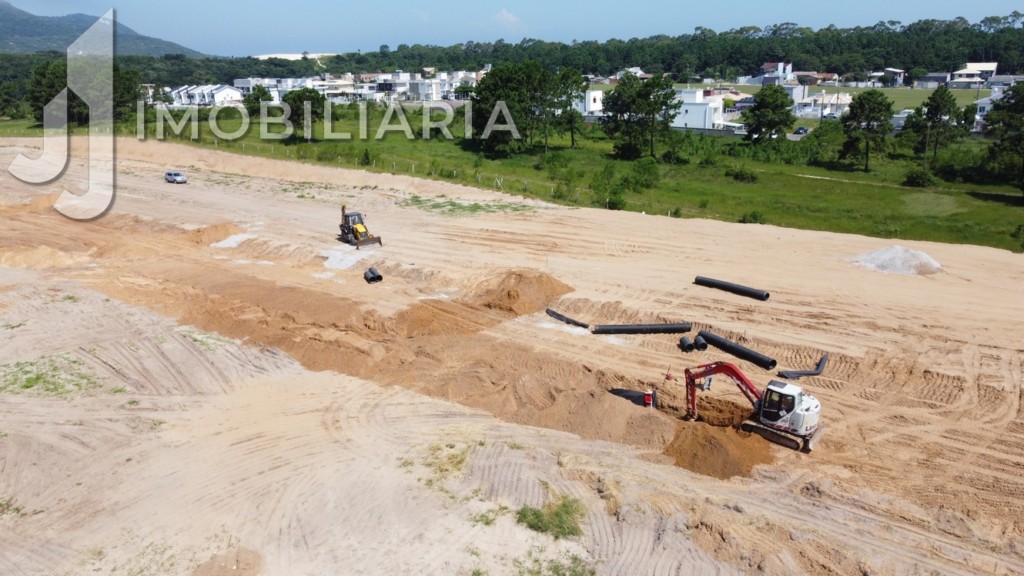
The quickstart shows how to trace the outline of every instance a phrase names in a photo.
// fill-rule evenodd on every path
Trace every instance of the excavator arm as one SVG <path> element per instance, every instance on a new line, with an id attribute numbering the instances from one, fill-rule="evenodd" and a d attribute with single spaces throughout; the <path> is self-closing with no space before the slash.
<path id="1" fill-rule="evenodd" d="M 756 408 L 761 400 L 762 394 L 746 376 L 734 364 L 719 361 L 701 365 L 693 368 L 688 368 L 684 370 L 687 401 L 688 418 L 697 419 L 697 381 L 716 375 L 722 374 L 728 377 L 733 381 L 748 400 Z M 706 385 L 703 389 L 707 389 Z"/>

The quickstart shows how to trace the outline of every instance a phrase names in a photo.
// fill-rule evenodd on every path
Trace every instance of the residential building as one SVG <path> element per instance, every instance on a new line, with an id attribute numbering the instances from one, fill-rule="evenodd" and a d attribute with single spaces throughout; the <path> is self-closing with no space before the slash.
<path id="1" fill-rule="evenodd" d="M 980 87 L 984 84 L 984 80 L 980 75 L 979 71 L 968 68 L 964 68 L 953 72 L 951 80 L 946 85 L 951 89 L 975 89 Z"/>
<path id="2" fill-rule="evenodd" d="M 586 117 L 597 117 L 603 115 L 603 101 L 604 91 L 598 90 L 586 90 L 582 99 L 574 103 L 574 108 Z"/>
<path id="3" fill-rule="evenodd" d="M 461 86 L 475 87 L 479 80 L 491 69 L 489 64 L 478 72 L 465 71 L 439 72 L 429 67 L 424 70 L 430 73 L 408 73 L 400 70 L 390 73 L 371 73 L 332 75 L 326 74 L 305 78 L 243 78 L 235 79 L 232 86 L 216 85 L 198 86 L 190 85 L 167 90 L 177 106 L 203 106 L 240 104 L 246 95 L 251 94 L 258 85 L 264 87 L 271 95 L 270 103 L 280 103 L 285 95 L 291 91 L 306 88 L 314 89 L 332 102 L 373 101 L 381 102 L 454 100 L 460 98 L 455 91 Z"/>
<path id="4" fill-rule="evenodd" d="M 987 81 L 987 80 L 996 75 L 998 64 L 997 62 L 972 62 L 967 63 L 966 68 L 977 71 L 980 78 Z"/>
<path id="5" fill-rule="evenodd" d="M 793 84 L 791 85 L 786 85 L 782 86 L 791 100 L 795 103 L 807 98 L 810 89 L 806 86 L 798 84 Z"/>
<path id="6" fill-rule="evenodd" d="M 240 90 L 235 87 L 221 84 L 214 87 L 209 93 L 207 100 L 207 105 L 214 106 L 234 106 L 241 105 L 243 101 L 243 96 Z"/>
<path id="7" fill-rule="evenodd" d="M 242 79 L 234 79 L 233 86 L 241 91 L 244 97 L 252 93 L 256 86 L 263 86 L 270 94 L 272 103 L 280 103 L 282 94 L 278 88 L 277 79 L 267 78 L 246 78 Z"/>
<path id="8" fill-rule="evenodd" d="M 621 80 L 626 74 L 631 74 L 642 80 L 651 78 L 652 75 L 644 72 L 640 67 L 631 67 L 619 71 L 614 75 L 615 81 Z"/>
<path id="9" fill-rule="evenodd" d="M 950 80 L 950 73 L 929 73 L 914 81 L 913 85 L 915 88 L 928 89 L 934 89 L 942 85 L 947 85 Z"/>
<path id="10" fill-rule="evenodd" d="M 724 96 L 719 94 L 714 90 L 698 88 L 694 89 L 676 89 L 676 100 L 681 103 L 678 113 L 671 124 L 674 129 L 722 129 L 727 127 L 724 117 Z"/>
<path id="11" fill-rule="evenodd" d="M 775 84 L 786 84 L 797 80 L 792 68 L 792 63 L 786 62 L 769 62 L 761 65 L 761 80 L 760 84 L 764 85 Z"/>
<path id="12" fill-rule="evenodd" d="M 887 68 L 879 72 L 870 72 L 866 74 L 869 81 L 878 87 L 889 87 L 902 86 L 906 78 L 906 72 L 897 68 Z"/>
<path id="13" fill-rule="evenodd" d="M 185 86 L 169 92 L 175 106 L 226 106 L 241 105 L 243 98 L 242 91 L 232 86 L 219 84 L 217 85 Z"/>
<path id="14" fill-rule="evenodd" d="M 998 63 L 989 63 L 968 63 L 966 67 L 953 73 L 952 78 L 947 85 L 949 88 L 976 89 L 986 84 L 987 81 L 995 75 Z"/>
<path id="15" fill-rule="evenodd" d="M 992 87 L 992 92 L 990 96 L 976 100 L 974 103 L 977 109 L 976 113 L 974 131 L 984 131 L 986 126 L 984 118 L 991 109 L 994 103 L 1003 97 L 1005 90 L 1002 86 Z"/>
<path id="16" fill-rule="evenodd" d="M 914 109 L 904 109 L 892 116 L 891 123 L 892 127 L 895 132 L 898 132 L 902 130 L 909 116 L 914 113 Z"/>
<path id="17" fill-rule="evenodd" d="M 1008 88 L 1018 82 L 1024 82 L 1024 76 L 1020 75 L 994 75 L 987 80 L 986 87 L 991 89 L 1000 88 Z"/>
<path id="18" fill-rule="evenodd" d="M 819 85 L 838 86 L 840 81 L 840 77 L 838 73 L 819 73 L 818 75 L 819 81 Z"/>
<path id="19" fill-rule="evenodd" d="M 795 105 L 793 113 L 799 117 L 814 117 L 823 118 L 831 115 L 840 116 L 844 114 L 852 102 L 852 95 L 838 90 L 823 89 L 809 94 L 798 100 L 794 99 Z"/>
<path id="20" fill-rule="evenodd" d="M 335 101 L 345 99 L 351 94 L 355 92 L 355 83 L 354 76 L 349 73 L 344 74 L 339 77 L 335 77 L 329 74 L 323 74 L 319 78 L 312 80 L 311 85 L 312 88 L 322 94 L 329 100 Z"/>
<path id="21" fill-rule="evenodd" d="M 793 76 L 801 83 L 805 83 L 811 85 L 815 85 L 821 82 L 820 76 L 817 72 L 809 71 L 794 71 Z"/>

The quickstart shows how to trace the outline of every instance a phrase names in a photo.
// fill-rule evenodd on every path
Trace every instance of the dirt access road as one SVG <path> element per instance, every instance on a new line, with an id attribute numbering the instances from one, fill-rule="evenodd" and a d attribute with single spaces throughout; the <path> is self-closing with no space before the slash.
<path id="1" fill-rule="evenodd" d="M 51 210 L 58 186 L 30 186 L 0 177 L 0 574 L 428 574 L 518 574 L 538 558 L 567 563 L 575 556 L 603 574 L 932 574 L 1024 574 L 1024 416 L 1020 411 L 1024 373 L 1024 258 L 1007 252 L 977 247 L 899 241 L 942 264 L 937 274 L 888 274 L 856 265 L 851 259 L 895 244 L 892 240 L 566 207 L 438 182 L 231 155 L 163 143 L 118 141 L 118 199 L 110 215 L 90 223 L 68 221 Z M 798 381 L 821 400 L 829 434 L 811 456 L 792 452 L 730 428 L 678 420 L 683 392 L 663 374 L 713 360 L 733 360 L 761 387 L 774 375 L 711 349 L 683 355 L 672 335 L 596 336 L 545 316 L 546 306 L 592 323 L 691 322 L 776 358 L 780 369 L 810 369 L 824 352 L 832 357 L 823 375 Z M 515 523 L 516 508 L 541 505 L 569 495 L 584 503 L 583 536 L 555 541 Z M 384 238 L 384 247 L 355 251 L 334 238 L 341 203 L 367 214 L 370 231 Z M 722 425 L 748 408 L 736 388 L 719 380 L 701 399 L 701 411 Z M 691 284 L 697 274 L 769 289 L 771 300 L 761 302 Z M 608 392 L 656 388 L 665 411 L 646 410 Z M 0 166 L 37 145 L 34 140 L 0 141 Z M 188 172 L 189 185 L 165 184 L 161 174 L 172 167 Z M 385 281 L 370 286 L 361 275 L 373 265 Z M 81 177 L 86 167 L 74 161 L 68 171 Z"/>

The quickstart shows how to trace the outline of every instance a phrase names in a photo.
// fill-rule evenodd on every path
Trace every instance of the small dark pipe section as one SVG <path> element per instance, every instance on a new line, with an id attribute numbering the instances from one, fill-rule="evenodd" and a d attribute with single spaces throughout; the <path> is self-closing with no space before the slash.
<path id="1" fill-rule="evenodd" d="M 770 294 L 766 291 L 752 288 L 729 282 L 700 276 L 697 276 L 694 281 L 695 284 L 707 287 L 715 288 L 741 295 L 765 301 L 769 300 Z"/>
<path id="2" fill-rule="evenodd" d="M 748 361 L 766 370 L 773 370 L 777 365 L 776 360 L 728 340 L 715 334 L 702 330 L 698 332 L 698 338 L 703 338 L 707 343 L 735 356 Z"/>
<path id="3" fill-rule="evenodd" d="M 555 319 L 568 324 L 580 327 L 589 329 L 589 325 L 585 323 L 575 320 L 548 308 L 545 311 L 549 316 Z"/>
<path id="4" fill-rule="evenodd" d="M 694 339 L 693 343 L 695 347 L 698 351 L 703 351 L 708 348 L 708 344 L 702 336 L 702 330 Z"/>
<path id="5" fill-rule="evenodd" d="M 624 325 L 596 325 L 591 328 L 592 334 L 671 334 L 689 332 L 692 328 L 692 323 L 667 323 L 663 324 L 646 324 Z"/>
<path id="6" fill-rule="evenodd" d="M 643 392 L 625 389 L 612 389 L 608 392 L 614 395 L 627 400 L 641 407 L 647 407 L 646 402 L 645 393 Z M 651 397 L 652 407 L 657 408 L 657 391 L 652 391 Z"/>
<path id="7" fill-rule="evenodd" d="M 690 338 L 686 336 L 682 336 L 679 341 L 679 347 L 685 352 L 692 352 L 695 348 L 695 344 Z"/>
<path id="8" fill-rule="evenodd" d="M 382 275 L 373 267 L 371 267 L 366 271 L 364 273 L 364 278 L 367 283 L 376 283 L 382 281 L 383 279 Z"/>
<path id="9" fill-rule="evenodd" d="M 778 376 L 788 379 L 798 379 L 804 376 L 816 376 L 822 373 L 829 359 L 829 355 L 827 353 L 822 356 L 814 370 L 796 371 L 782 371 L 778 372 Z"/>

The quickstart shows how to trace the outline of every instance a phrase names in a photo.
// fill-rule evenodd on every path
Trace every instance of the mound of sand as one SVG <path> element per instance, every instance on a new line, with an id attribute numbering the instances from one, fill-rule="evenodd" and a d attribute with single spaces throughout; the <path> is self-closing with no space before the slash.
<path id="1" fill-rule="evenodd" d="M 480 312 L 460 303 L 442 300 L 424 300 L 397 314 L 395 320 L 395 325 L 398 332 L 408 338 L 428 336 L 447 336 L 472 334 L 480 331 L 496 323 L 494 320 L 482 316 Z"/>
<path id="2" fill-rule="evenodd" d="M 540 411 L 531 421 L 548 428 L 570 431 L 583 437 L 621 442 L 651 448 L 661 448 L 670 442 L 676 432 L 674 419 L 656 410 L 645 409 L 612 394 L 591 390 L 582 391 L 566 391 L 561 393 L 547 409 Z"/>
<path id="3" fill-rule="evenodd" d="M 469 299 L 473 304 L 490 309 L 509 312 L 519 316 L 543 311 L 552 301 L 565 294 L 570 292 L 574 289 L 545 273 L 531 270 L 514 270 L 506 273 L 496 280 L 486 282 L 476 288 Z"/>
<path id="4" fill-rule="evenodd" d="M 238 235 L 244 232 L 241 228 L 231 223 L 220 223 L 187 232 L 188 237 L 193 243 L 204 246 L 208 246 L 225 240 L 233 236 Z"/>
<path id="5" fill-rule="evenodd" d="M 673 459 L 676 465 L 700 474 L 725 479 L 735 476 L 748 476 L 755 465 L 771 463 L 770 443 L 762 438 L 733 428 L 717 427 L 701 422 L 686 422 L 678 425 L 674 439 L 665 449 L 663 453 Z"/>
<path id="6" fill-rule="evenodd" d="M 725 399 L 708 396 L 700 396 L 698 400 L 698 412 L 702 421 L 712 426 L 721 427 L 738 427 L 753 413 L 753 408 L 748 404 L 740 404 Z"/>
<path id="7" fill-rule="evenodd" d="M 858 256 L 852 260 L 860 266 L 881 272 L 908 275 L 928 275 L 935 274 L 941 271 L 941 265 L 926 253 L 895 245 Z"/>

